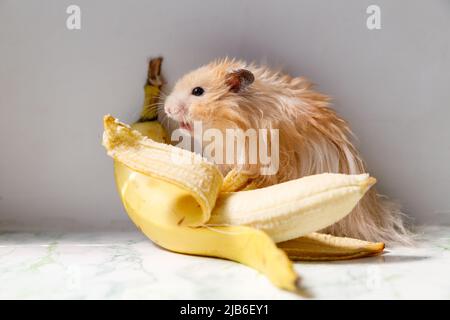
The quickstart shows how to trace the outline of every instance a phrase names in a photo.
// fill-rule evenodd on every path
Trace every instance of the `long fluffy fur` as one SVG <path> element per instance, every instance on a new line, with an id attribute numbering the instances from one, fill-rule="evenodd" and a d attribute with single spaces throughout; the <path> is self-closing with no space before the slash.
<path id="1" fill-rule="evenodd" d="M 308 80 L 300 77 L 294 77 L 274 71 L 266 67 L 223 58 L 188 74 L 177 83 L 172 94 L 178 95 L 182 92 L 189 92 L 194 86 L 203 86 L 207 88 L 207 94 L 204 98 L 189 102 L 189 112 L 184 116 L 187 121 L 202 121 L 204 126 L 222 129 L 229 128 L 240 128 L 244 130 L 251 128 L 275 128 L 279 130 L 280 144 L 280 165 L 276 175 L 268 176 L 260 175 L 259 165 L 247 165 L 240 168 L 250 175 L 257 186 L 262 187 L 304 176 L 326 172 L 354 174 L 366 172 L 366 166 L 351 141 L 352 134 L 347 123 L 330 108 L 330 98 L 313 90 L 312 85 Z M 410 235 L 403 223 L 402 214 L 397 205 L 377 193 L 376 189 L 372 187 L 348 216 L 324 231 L 339 236 L 346 236 L 373 241 L 383 241 L 391 244 L 410 242 Z M 234 93 L 228 90 L 225 80 L 229 72 L 238 69 L 247 69 L 255 75 L 255 81 L 244 92 Z M 230 166 L 223 166 L 224 171 L 230 170 Z"/>

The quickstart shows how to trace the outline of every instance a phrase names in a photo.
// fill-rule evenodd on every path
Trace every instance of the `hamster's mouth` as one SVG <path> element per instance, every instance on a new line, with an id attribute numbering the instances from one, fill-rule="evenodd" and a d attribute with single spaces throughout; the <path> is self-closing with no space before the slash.
<path id="1" fill-rule="evenodd" d="M 183 121 L 181 121 L 180 120 L 179 125 L 180 128 L 190 132 L 191 130 L 192 132 L 193 128 L 192 123 Z"/>

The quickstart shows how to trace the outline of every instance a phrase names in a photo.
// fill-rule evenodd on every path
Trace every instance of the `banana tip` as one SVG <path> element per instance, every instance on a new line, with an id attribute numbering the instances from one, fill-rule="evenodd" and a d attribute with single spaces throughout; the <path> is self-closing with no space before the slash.
<path id="1" fill-rule="evenodd" d="M 111 114 L 106 114 L 105 116 L 104 114 L 103 121 L 105 122 L 109 121 L 114 118 L 112 116 Z"/>

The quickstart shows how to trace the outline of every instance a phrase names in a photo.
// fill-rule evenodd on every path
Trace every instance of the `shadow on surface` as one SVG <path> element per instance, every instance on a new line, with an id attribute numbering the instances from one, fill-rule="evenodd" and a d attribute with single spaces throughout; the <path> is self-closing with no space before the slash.
<path id="1" fill-rule="evenodd" d="M 398 263 L 403 263 L 421 261 L 426 260 L 432 258 L 432 256 L 408 255 L 392 255 L 386 254 L 370 257 L 349 260 L 335 261 L 321 261 L 309 262 L 303 261 L 297 263 L 304 264 L 302 263 L 315 264 L 324 264 L 345 265 L 368 264 Z"/>

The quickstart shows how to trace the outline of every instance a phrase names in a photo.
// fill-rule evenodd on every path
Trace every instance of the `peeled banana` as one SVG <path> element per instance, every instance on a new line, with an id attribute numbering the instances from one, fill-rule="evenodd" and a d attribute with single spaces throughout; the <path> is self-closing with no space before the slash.
<path id="1" fill-rule="evenodd" d="M 326 227 L 338 221 L 349 213 L 365 193 L 376 180 L 367 174 L 354 175 L 334 174 L 327 173 L 309 176 L 260 189 L 230 193 L 222 193 L 219 197 L 212 213 L 209 223 L 213 225 L 245 225 L 264 230 L 276 243 L 297 238 Z"/>
<path id="2" fill-rule="evenodd" d="M 164 248 L 172 251 L 189 254 L 218 257 L 233 260 L 249 266 L 263 273 L 278 287 L 292 291 L 296 290 L 299 277 L 294 271 L 292 263 L 284 252 L 278 248 L 265 232 L 249 227 L 241 226 L 208 227 L 203 225 L 208 221 L 215 199 L 212 195 L 217 194 L 221 183 L 221 177 L 214 165 L 204 164 L 196 168 L 201 170 L 202 174 L 195 175 L 195 169 L 188 174 L 179 171 L 186 170 L 181 167 L 171 168 L 166 163 L 166 170 L 161 162 L 148 159 L 149 168 L 139 163 L 135 164 L 132 155 L 129 159 L 126 151 L 127 147 L 121 148 L 122 143 L 133 143 L 135 131 L 119 124 L 112 117 L 105 117 L 104 145 L 115 159 L 114 167 L 117 187 L 123 203 L 132 221 L 154 242 Z M 189 180 L 188 175 L 194 179 Z M 155 149 L 155 153 L 161 152 Z"/>
<path id="3" fill-rule="evenodd" d="M 164 248 L 176 252 L 230 259 L 247 265 L 263 273 L 278 287 L 292 291 L 297 289 L 298 277 L 289 258 L 296 260 L 339 260 L 377 254 L 383 250 L 384 244 L 366 242 L 354 239 L 334 237 L 313 232 L 330 225 L 347 215 L 376 180 L 367 174 L 357 175 L 325 174 L 303 178 L 258 190 L 245 191 L 253 188 L 250 179 L 234 169 L 224 178 L 216 166 L 196 154 L 168 145 L 168 137 L 160 123 L 156 121 L 159 94 L 162 83 L 160 76 L 161 58 L 150 60 L 148 78 L 145 89 L 145 99 L 140 120 L 130 127 L 109 116 L 105 116 L 103 143 L 109 155 L 114 158 L 114 168 L 117 187 L 126 210 L 133 222 L 154 242 Z"/>
<path id="4" fill-rule="evenodd" d="M 162 143 L 149 139 L 130 127 L 119 122 L 111 116 L 106 116 L 104 120 L 105 129 L 103 143 L 109 153 L 116 161 L 115 165 L 116 179 L 120 195 L 127 211 L 137 226 L 156 243 L 169 250 L 192 254 L 213 256 L 235 260 L 250 266 L 266 274 L 272 282 L 282 288 L 292 290 L 296 288 L 297 276 L 293 270 L 292 265 L 285 253 L 276 247 L 270 236 L 279 241 L 289 240 L 326 227 L 348 214 L 359 199 L 374 181 L 367 175 L 350 176 L 337 174 L 330 174 L 307 177 L 278 185 L 257 190 L 219 194 L 224 179 L 216 166 L 196 154 Z M 236 216 L 236 212 L 244 214 L 242 219 Z M 233 225 L 247 223 L 250 227 Z M 261 227 L 264 231 L 259 230 L 255 227 Z"/>

